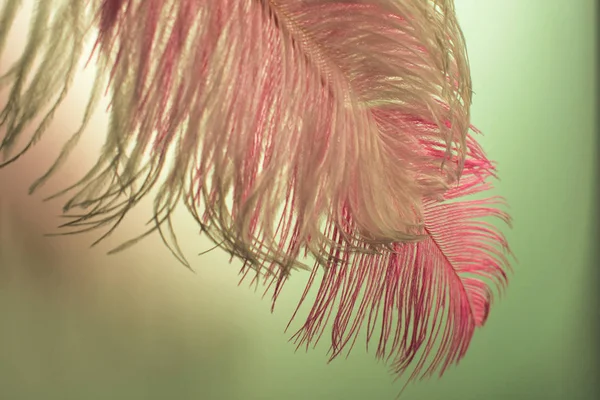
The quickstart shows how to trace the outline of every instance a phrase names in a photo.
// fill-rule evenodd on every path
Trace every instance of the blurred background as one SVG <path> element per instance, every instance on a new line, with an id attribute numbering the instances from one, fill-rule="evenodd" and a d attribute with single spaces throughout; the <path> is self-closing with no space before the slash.
<path id="1" fill-rule="evenodd" d="M 384 366 L 358 344 L 351 357 L 326 364 L 326 347 L 296 353 L 284 330 L 308 277 L 299 272 L 288 285 L 272 315 L 269 300 L 245 286 L 237 287 L 240 262 L 229 263 L 227 255 L 218 249 L 200 257 L 194 255 L 211 247 L 182 209 L 175 221 L 184 250 L 190 257 L 195 273 L 191 273 L 173 259 L 156 234 L 125 252 L 107 257 L 106 252 L 141 231 L 151 212 L 148 201 L 133 212 L 119 231 L 97 247 L 89 248 L 98 234 L 53 238 L 43 234 L 54 232 L 60 223 L 61 199 L 42 203 L 43 198 L 73 182 L 89 165 L 101 145 L 107 117 L 99 113 L 72 159 L 40 193 L 28 197 L 27 187 L 49 167 L 68 135 L 77 128 L 91 84 L 91 70 L 82 72 L 45 138 L 18 163 L 0 171 L 0 399 L 182 399 L 393 399 L 402 387 L 402 381 L 394 383 Z M 443 377 L 410 385 L 403 394 L 406 399 L 482 400 L 509 399 L 597 399 L 599 372 L 597 340 L 599 313 L 596 215 L 598 177 L 595 173 L 598 146 L 595 133 L 596 91 L 595 1 L 591 0 L 455 0 L 468 45 L 474 84 L 473 123 L 484 132 L 483 147 L 498 164 L 501 179 L 495 191 L 509 200 L 515 228 L 506 233 L 519 260 L 506 295 L 494 305 L 486 326 L 477 332 L 466 358 Z M 23 11 L 9 44 L 9 53 L 18 54 L 23 47 L 29 15 Z M 10 56 L 0 60 L 3 72 L 10 63 Z"/>

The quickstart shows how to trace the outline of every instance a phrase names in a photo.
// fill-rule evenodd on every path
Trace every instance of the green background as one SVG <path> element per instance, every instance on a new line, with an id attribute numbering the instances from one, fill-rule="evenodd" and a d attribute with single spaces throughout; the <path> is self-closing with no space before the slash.
<path id="1" fill-rule="evenodd" d="M 87 247 L 94 236 L 49 240 L 40 234 L 56 225 L 60 203 L 40 203 L 40 197 L 26 197 L 26 185 L 47 166 L 58 146 L 48 142 L 29 154 L 22 165 L 0 171 L 1 197 L 3 201 L 0 271 L 0 399 L 394 399 L 403 382 L 393 383 L 385 367 L 358 345 L 352 356 L 326 365 L 326 347 L 296 354 L 283 331 L 306 278 L 299 275 L 289 285 L 274 313 L 270 314 L 268 300 L 237 283 L 237 261 L 230 267 L 226 256 L 218 251 L 194 260 L 195 276 L 177 265 L 155 237 L 124 253 L 109 257 L 104 255 L 110 244 L 90 251 Z M 482 143 L 491 159 L 497 160 L 501 179 L 494 190 L 509 200 L 515 228 L 506 232 L 518 261 L 507 294 L 494 305 L 486 326 L 477 331 L 466 358 L 443 377 L 410 385 L 404 393 L 406 399 L 482 400 L 509 399 L 598 399 L 597 326 L 598 318 L 597 265 L 592 257 L 598 238 L 593 215 L 597 182 L 595 120 L 596 101 L 594 0 L 455 0 L 468 45 L 474 84 L 473 123 L 485 133 Z M 199 252 L 195 229 L 181 213 L 181 225 L 190 255 Z M 73 124 L 66 110 L 58 122 L 61 132 Z M 113 245 L 130 236 L 125 233 L 111 241 Z"/>

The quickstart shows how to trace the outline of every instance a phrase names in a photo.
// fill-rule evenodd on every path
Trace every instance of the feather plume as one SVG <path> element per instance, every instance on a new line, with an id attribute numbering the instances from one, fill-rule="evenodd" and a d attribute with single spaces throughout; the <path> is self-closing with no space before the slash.
<path id="1" fill-rule="evenodd" d="M 475 328 L 485 322 L 492 296 L 489 284 L 504 285 L 507 247 L 502 234 L 477 218 L 492 215 L 508 221 L 494 199 L 462 201 L 456 199 L 489 189 L 486 179 L 495 171 L 469 132 L 470 122 L 471 84 L 464 40 L 450 0 L 38 0 L 32 19 L 28 42 L 20 58 L 0 80 L 1 87 L 9 87 L 8 100 L 0 116 L 2 129 L 0 168 L 13 162 L 39 141 L 69 90 L 89 39 L 95 43 L 92 57 L 99 71 L 81 124 L 48 172 L 32 185 L 32 193 L 59 169 L 85 131 L 92 114 L 105 92 L 111 96 L 110 121 L 105 143 L 95 165 L 78 182 L 55 196 L 70 195 L 63 212 L 77 215 L 63 227 L 78 232 L 105 229 L 101 240 L 117 228 L 127 213 L 145 197 L 154 196 L 153 229 L 114 250 L 121 251 L 156 230 L 177 259 L 189 267 L 169 220 L 175 206 L 183 202 L 202 230 L 215 244 L 244 261 L 244 277 L 251 270 L 275 285 L 274 301 L 293 268 L 311 269 L 302 261 L 308 254 L 316 260 L 310 286 L 318 270 L 325 270 L 317 298 L 302 329 L 295 336 L 299 345 L 316 342 L 332 315 L 332 358 L 351 345 L 366 320 L 369 343 L 379 325 L 378 357 L 392 357 L 394 372 L 401 373 L 423 349 L 414 373 L 420 373 L 438 338 L 440 343 L 427 371 L 442 370 L 463 356 Z M 21 1 L 5 0 L 0 16 L 0 54 Z M 22 149 L 15 148 L 37 116 L 42 117 Z"/>

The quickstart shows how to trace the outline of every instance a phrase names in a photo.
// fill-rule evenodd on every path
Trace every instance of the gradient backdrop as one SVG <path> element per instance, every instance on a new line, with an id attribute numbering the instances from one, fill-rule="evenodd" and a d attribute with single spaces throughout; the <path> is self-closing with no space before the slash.
<path id="1" fill-rule="evenodd" d="M 97 235 L 57 238 L 42 237 L 58 225 L 61 201 L 41 202 L 42 197 L 75 180 L 88 166 L 101 142 L 106 117 L 100 113 L 77 154 L 49 186 L 33 197 L 27 195 L 27 186 L 49 166 L 68 133 L 76 129 L 90 85 L 90 70 L 81 74 L 49 133 L 20 163 L 0 172 L 0 399 L 78 400 L 111 399 L 247 399 L 394 399 L 403 382 L 393 383 L 385 368 L 359 345 L 351 357 L 326 365 L 326 346 L 297 354 L 283 331 L 307 277 L 300 272 L 289 284 L 272 316 L 268 300 L 246 287 L 237 288 L 238 261 L 229 266 L 227 256 L 219 250 L 195 259 L 193 255 L 210 247 L 183 211 L 176 220 L 185 251 L 192 257 L 196 275 L 179 266 L 155 235 L 125 253 L 106 257 L 105 252 L 140 231 L 151 214 L 147 202 L 131 215 L 124 228 L 104 243 L 90 250 L 89 246 Z M 596 176 L 594 45 L 595 2 L 591 0 L 455 0 L 471 57 L 474 88 L 473 122 L 487 134 L 482 141 L 491 158 L 498 161 L 501 178 L 496 191 L 509 199 L 515 227 L 508 235 L 518 260 L 507 295 L 494 305 L 488 324 L 477 332 L 467 357 L 442 378 L 410 385 L 403 398 L 417 400 L 597 399 L 597 348 L 593 346 L 599 304 L 593 282 L 598 276 L 591 254 L 598 241 L 592 217 Z M 13 55 L 21 51 L 28 17 L 24 12 L 13 33 Z M 5 71 L 11 57 L 5 57 L 0 66 Z"/>

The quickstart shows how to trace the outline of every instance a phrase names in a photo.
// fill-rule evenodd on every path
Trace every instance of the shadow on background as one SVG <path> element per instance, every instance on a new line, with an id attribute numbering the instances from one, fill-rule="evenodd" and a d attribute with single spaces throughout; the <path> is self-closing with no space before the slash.
<path id="1" fill-rule="evenodd" d="M 3 322 L 0 331 L 0 398 L 9 400 L 30 399 L 192 399 L 241 398 L 235 383 L 241 367 L 235 362 L 244 350 L 241 346 L 243 330 L 233 330 L 224 319 L 210 312 L 210 295 L 189 296 L 181 301 L 173 300 L 173 282 L 152 283 L 147 279 L 126 278 L 114 270 L 126 265 L 101 266 L 109 261 L 108 257 L 94 260 L 71 249 L 70 255 L 52 246 L 52 241 L 41 237 L 39 228 L 19 217 L 5 198 L 1 222 L 0 253 L 0 313 Z"/>

